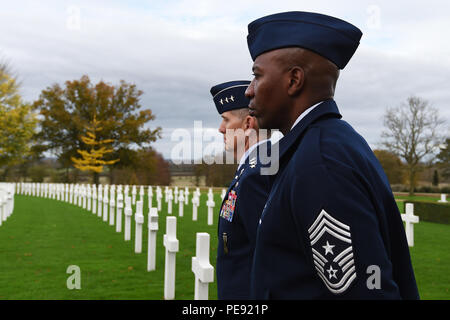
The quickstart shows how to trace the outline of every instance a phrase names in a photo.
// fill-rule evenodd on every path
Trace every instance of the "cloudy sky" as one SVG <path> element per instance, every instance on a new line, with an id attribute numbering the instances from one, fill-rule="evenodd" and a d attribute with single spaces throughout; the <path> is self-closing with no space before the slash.
<path id="1" fill-rule="evenodd" d="M 209 92 L 210 87 L 221 82 L 237 79 L 251 79 L 251 61 L 246 42 L 248 23 L 264 15 L 290 10 L 311 11 L 332 15 L 353 23 L 363 31 L 361 43 L 352 60 L 341 73 L 335 98 L 344 117 L 374 148 L 380 140 L 383 115 L 387 107 L 397 106 L 412 94 L 427 99 L 450 124 L 450 42 L 448 34 L 450 27 L 450 1 L 318 1 L 215 0 L 157 1 L 152 0 L 28 1 L 2 1 L 0 16 L 0 58 L 7 61 L 21 80 L 24 100 L 31 102 L 37 99 L 41 90 L 55 83 L 63 84 L 67 80 L 78 79 L 86 73 L 95 84 L 100 80 L 117 85 L 121 79 L 134 84 L 143 91 L 142 105 L 152 109 L 157 118 L 149 125 L 163 127 L 163 138 L 152 145 L 167 158 L 170 158 L 175 144 L 179 141 L 173 139 L 173 131 L 182 127 L 192 132 L 195 120 L 201 120 L 208 139 L 220 145 L 221 137 L 215 134 L 220 121 Z"/>

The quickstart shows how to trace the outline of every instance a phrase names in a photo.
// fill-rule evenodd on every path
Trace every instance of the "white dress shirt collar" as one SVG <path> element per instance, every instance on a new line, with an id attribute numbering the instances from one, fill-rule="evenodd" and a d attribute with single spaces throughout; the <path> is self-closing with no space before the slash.
<path id="1" fill-rule="evenodd" d="M 310 112 L 316 107 L 324 101 L 321 101 L 310 107 L 300 114 L 300 115 L 296 120 L 290 130 L 291 131 L 301 120 L 302 119 Z"/>

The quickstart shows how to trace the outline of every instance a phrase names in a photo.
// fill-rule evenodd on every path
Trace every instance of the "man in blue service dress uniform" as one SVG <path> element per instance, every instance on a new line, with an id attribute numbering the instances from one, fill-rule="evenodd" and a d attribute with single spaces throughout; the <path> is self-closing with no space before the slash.
<path id="1" fill-rule="evenodd" d="M 358 47 L 362 33 L 358 28 L 342 20 L 321 14 L 302 12 L 285 12 L 260 18 L 249 24 L 247 41 L 253 61 L 254 78 L 245 94 L 250 100 L 250 114 L 255 116 L 261 128 L 280 129 L 284 136 L 279 143 L 279 168 L 259 223 L 252 272 L 252 297 L 258 299 L 415 299 L 419 298 L 402 221 L 386 175 L 367 143 L 347 122 L 343 121 L 333 97 L 339 70 L 344 68 Z"/>
<path id="2" fill-rule="evenodd" d="M 238 168 L 229 187 L 220 209 L 218 225 L 218 247 L 216 268 L 218 292 L 218 299 L 250 299 L 250 271 L 252 262 L 258 222 L 270 189 L 270 176 L 260 174 L 259 147 L 265 147 L 270 148 L 270 141 L 262 139 L 257 133 L 258 127 L 255 118 L 249 115 L 248 106 L 249 101 L 243 94 L 251 81 L 231 81 L 213 86 L 210 90 L 217 110 L 223 119 L 218 130 L 224 135 L 226 152 L 234 152 L 235 161 L 240 160 Z M 238 146 L 239 134 L 231 137 L 226 134 L 228 130 L 240 130 L 245 146 Z M 249 133 L 256 133 L 255 139 L 249 138 Z"/>

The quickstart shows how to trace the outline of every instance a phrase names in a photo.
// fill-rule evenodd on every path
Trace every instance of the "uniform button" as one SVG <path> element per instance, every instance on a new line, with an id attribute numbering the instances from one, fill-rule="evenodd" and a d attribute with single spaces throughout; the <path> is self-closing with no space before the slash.
<path id="1" fill-rule="evenodd" d="M 237 179 L 238 178 L 237 174 L 234 179 Z"/>
<path id="2" fill-rule="evenodd" d="M 259 221 L 259 224 L 263 223 L 262 222 L 261 218 Z"/>

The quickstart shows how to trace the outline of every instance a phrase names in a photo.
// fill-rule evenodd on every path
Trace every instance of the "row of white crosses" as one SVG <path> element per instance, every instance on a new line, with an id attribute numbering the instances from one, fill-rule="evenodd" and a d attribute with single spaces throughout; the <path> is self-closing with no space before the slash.
<path id="1" fill-rule="evenodd" d="M 189 201 L 189 191 L 187 187 L 183 190 L 179 190 L 177 186 L 174 190 L 166 186 L 164 192 L 165 196 L 165 200 L 167 204 L 167 213 L 172 215 L 173 211 L 173 206 L 172 201 L 179 204 L 178 205 L 179 210 L 178 214 L 181 218 L 184 214 L 184 205 L 188 205 Z M 212 188 L 209 188 L 208 195 L 208 199 L 206 203 L 208 210 L 208 218 L 207 222 L 209 226 L 213 224 L 213 217 L 214 215 L 213 210 L 215 206 L 214 198 Z M 198 187 L 197 187 L 192 196 L 192 217 L 193 221 L 197 221 L 198 217 L 198 208 L 200 204 L 200 191 Z M 162 191 L 158 185 L 156 192 L 157 208 L 158 212 L 161 211 Z M 149 188 L 149 205 L 150 205 L 153 194 L 152 190 Z M 224 196 L 224 190 L 222 190 L 222 199 Z"/>
<path id="2" fill-rule="evenodd" d="M 109 220 L 109 225 L 114 225 L 116 206 L 115 185 L 108 186 L 98 185 L 98 191 L 96 185 L 59 184 L 22 183 L 18 185 L 21 194 L 44 197 L 68 202 L 77 205 L 102 217 L 105 222 Z M 184 214 L 184 205 L 187 205 L 189 201 L 189 189 L 179 190 L 177 186 L 174 190 L 166 186 L 165 189 L 165 200 L 168 205 L 168 214 L 172 214 L 172 200 L 179 204 L 179 215 L 181 218 Z M 208 195 L 208 199 L 206 203 L 208 210 L 207 221 L 208 225 L 213 225 L 213 210 L 215 205 L 212 188 L 209 188 Z M 192 218 L 195 222 L 198 217 L 198 208 L 200 204 L 200 192 L 198 186 L 192 195 Z M 162 193 L 161 188 L 157 186 L 156 195 L 158 213 L 161 210 L 161 205 Z M 127 219 L 131 219 L 132 212 L 125 210 L 125 226 L 127 235 L 128 226 L 131 225 Z M 121 211 L 122 207 L 117 209 L 117 231 L 120 232 L 121 228 Z M 148 197 L 149 211 L 152 206 L 153 191 L 151 186 L 148 187 Z M 136 204 L 136 197 L 137 191 L 136 186 L 132 186 L 132 191 L 131 203 Z M 118 185 L 117 206 L 122 199 L 122 186 Z M 125 203 L 127 203 L 127 199 L 129 192 L 129 186 L 125 186 Z M 144 188 L 142 185 L 139 193 L 141 202 L 144 196 Z M 223 200 L 225 195 L 225 191 L 223 188 L 221 196 Z M 141 219 L 135 221 L 140 224 Z M 128 240 L 128 236 L 124 237 Z"/>
<path id="3" fill-rule="evenodd" d="M 20 187 L 22 193 L 26 195 L 41 196 L 47 197 L 58 200 L 65 201 L 83 208 L 102 218 L 103 222 L 108 222 L 112 226 L 116 225 L 116 232 L 120 233 L 122 230 L 122 213 L 124 196 L 122 192 L 122 185 L 117 186 L 117 203 L 116 200 L 116 185 L 102 185 L 96 186 L 96 185 L 62 184 L 48 184 L 22 183 Z M 144 190 L 141 185 L 140 198 L 136 205 L 135 224 L 136 229 L 135 246 L 135 253 L 142 253 L 142 226 L 144 222 L 143 209 L 143 202 Z M 132 198 L 128 196 L 129 192 L 129 186 L 125 186 L 125 224 L 124 237 L 125 241 L 131 240 L 131 236 Z M 155 250 L 151 251 L 151 246 L 148 253 L 150 262 L 155 260 Z M 134 191 L 137 186 L 133 186 Z M 132 194 L 137 193 L 132 190 Z M 42 189 L 42 193 L 38 192 Z M 151 202 L 149 206 L 151 209 Z"/>
<path id="4" fill-rule="evenodd" d="M 129 186 L 125 186 L 123 195 L 121 185 L 117 186 L 117 203 L 116 200 L 116 185 L 98 185 L 92 185 L 64 184 L 46 184 L 22 183 L 21 190 L 23 194 L 37 196 L 42 195 L 50 198 L 68 202 L 79 206 L 103 218 L 104 223 L 108 221 L 108 211 L 109 213 L 109 225 L 116 225 L 116 232 L 121 232 L 122 220 L 122 209 L 124 208 L 125 221 L 124 234 L 125 241 L 131 240 L 131 225 L 132 209 L 131 205 L 136 199 L 137 191 L 135 185 L 129 197 Z M 214 268 L 209 262 L 209 233 L 197 233 L 196 256 L 192 258 L 192 270 L 195 276 L 195 291 L 194 296 L 196 300 L 208 299 L 208 286 L 214 277 Z M 175 299 L 175 276 L 176 254 L 179 249 L 179 243 L 176 237 L 176 217 L 168 215 L 166 225 L 166 233 L 163 239 L 165 250 L 165 266 L 164 299 Z M 152 208 L 153 188 L 149 185 L 148 194 L 149 211 L 148 216 L 148 243 L 147 270 L 152 271 L 156 269 L 156 243 L 158 227 L 158 211 L 160 207 L 162 195 L 161 188 L 157 185 L 156 192 L 158 208 Z M 136 203 L 135 225 L 136 229 L 135 236 L 135 253 L 142 253 L 142 226 L 144 222 L 143 203 L 144 190 L 142 186 L 139 192 L 140 198 Z M 179 204 L 179 217 L 183 216 L 184 205 L 188 203 L 189 189 L 181 190 L 175 188 L 176 200 Z M 193 219 L 197 221 L 197 210 L 199 203 L 200 191 L 198 187 L 193 193 L 192 203 L 194 208 Z M 172 189 L 165 187 L 166 199 L 170 208 L 173 197 Z M 214 208 L 213 194 L 211 188 L 208 193 L 207 209 Z M 212 214 L 208 212 L 208 224 L 212 224 Z M 123 203 L 125 199 L 125 207 Z"/>
<path id="5" fill-rule="evenodd" d="M 3 222 L 7 220 L 11 215 L 13 213 L 14 207 L 15 184 L 11 183 L 0 183 L 0 226 L 2 226 Z"/>

